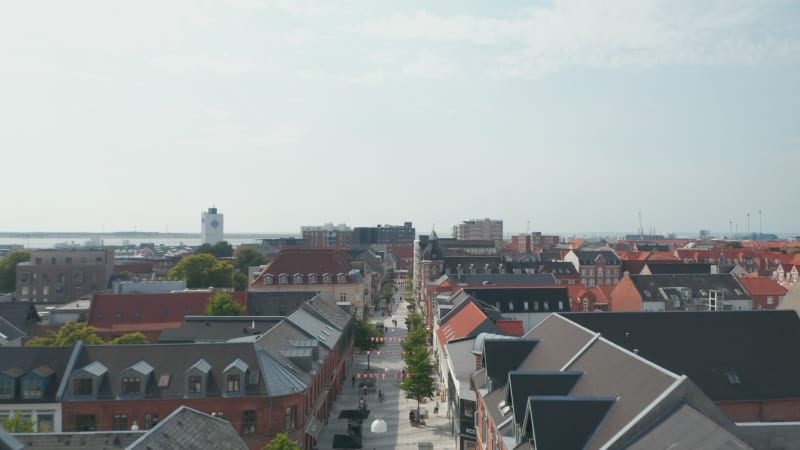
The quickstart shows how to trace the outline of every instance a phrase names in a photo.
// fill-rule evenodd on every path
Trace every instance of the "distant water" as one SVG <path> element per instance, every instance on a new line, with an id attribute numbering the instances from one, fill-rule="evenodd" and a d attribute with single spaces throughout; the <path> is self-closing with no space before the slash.
<path id="1" fill-rule="evenodd" d="M 0 246 L 13 245 L 21 245 L 26 249 L 50 249 L 65 245 L 70 246 L 82 246 L 88 244 L 93 247 L 107 246 L 112 247 L 150 243 L 160 246 L 200 246 L 200 234 L 132 233 L 113 233 L 101 234 L 79 233 L 0 233 Z M 226 235 L 225 240 L 234 246 L 258 243 L 262 239 L 285 237 L 299 237 L 298 233 L 262 233 L 246 234 L 242 233 Z"/>

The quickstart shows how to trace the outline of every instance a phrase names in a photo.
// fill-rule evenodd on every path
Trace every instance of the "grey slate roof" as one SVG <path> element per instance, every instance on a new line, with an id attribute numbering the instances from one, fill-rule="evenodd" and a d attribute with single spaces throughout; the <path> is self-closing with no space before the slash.
<path id="1" fill-rule="evenodd" d="M 23 331 L 27 331 L 30 325 L 40 322 L 40 318 L 33 303 L 25 302 L 14 302 L 10 303 L 0 303 L 0 316 L 5 319 L 17 328 Z"/>
<path id="2" fill-rule="evenodd" d="M 317 295 L 320 291 L 265 291 L 249 290 L 247 293 L 247 314 L 254 316 L 286 316 L 292 313 L 306 301 Z"/>
<path id="3" fill-rule="evenodd" d="M 630 278 L 634 285 L 641 294 L 643 301 L 659 301 L 670 300 L 664 298 L 658 289 L 671 288 L 688 288 L 691 292 L 691 298 L 708 298 L 708 292 L 712 290 L 722 291 L 724 300 L 736 300 L 751 299 L 751 297 L 732 274 L 665 274 L 663 275 L 631 275 Z"/>
<path id="4" fill-rule="evenodd" d="M 304 308 L 300 308 L 289 316 L 287 319 L 293 323 L 299 328 L 303 330 L 312 337 L 316 339 L 323 345 L 329 349 L 333 349 L 339 341 L 341 337 L 341 331 L 312 314 Z"/>
<path id="5" fill-rule="evenodd" d="M 570 304 L 567 286 L 557 287 L 535 287 L 501 288 L 485 287 L 464 289 L 468 294 L 477 299 L 479 305 L 483 304 L 508 314 L 534 312 L 557 312 L 570 310 Z"/>
<path id="6" fill-rule="evenodd" d="M 587 251 L 577 250 L 573 252 L 578 258 L 580 265 L 594 265 L 597 258 L 601 255 L 605 260 L 607 265 L 620 265 L 621 263 L 620 259 L 613 251 L 607 250 Z"/>
<path id="7" fill-rule="evenodd" d="M 26 447 L 21 442 L 9 433 L 2 427 L 0 425 L 0 450 L 22 450 Z"/>
<path id="8" fill-rule="evenodd" d="M 11 342 L 21 338 L 21 337 L 26 336 L 24 332 L 2 317 L 0 317 L 0 338 Z"/>
<path id="9" fill-rule="evenodd" d="M 657 263 L 648 263 L 647 268 L 652 275 L 671 274 L 711 274 L 711 264 L 703 263 L 671 263 L 659 262 Z"/>
<path id="10" fill-rule="evenodd" d="M 459 285 L 469 286 L 492 285 L 556 285 L 557 283 L 553 274 L 545 273 L 527 274 L 490 273 L 486 274 L 462 274 L 460 275 L 451 273 L 446 276 L 450 282 Z"/>
<path id="11" fill-rule="evenodd" d="M 305 389 L 308 385 L 298 376 L 298 372 L 272 357 L 270 353 L 263 350 L 258 350 L 260 365 L 264 373 L 264 380 L 271 395 L 278 396 L 291 394 Z"/>
<path id="12" fill-rule="evenodd" d="M 40 450 L 62 450 L 66 449 L 83 450 L 104 450 L 123 449 L 143 435 L 145 431 L 128 431 L 76 432 L 46 433 L 36 433 L 18 434 L 25 442 L 25 448 Z M 4 448 L 0 444 L 0 449 Z"/>
<path id="13" fill-rule="evenodd" d="M 57 391 L 72 353 L 72 347 L 0 347 L 0 377 L 17 378 L 17 386 L 19 386 L 20 378 L 30 373 L 38 373 L 39 376 L 48 377 L 41 399 L 24 399 L 18 389 L 15 394 L 17 398 L 7 399 L 0 399 L 0 404 L 9 403 L 23 404 L 28 403 L 54 403 Z"/>
<path id="14" fill-rule="evenodd" d="M 239 337 L 263 334 L 282 320 L 284 317 L 266 316 L 226 316 L 222 317 L 206 316 L 186 316 L 182 325 L 178 328 L 172 328 L 164 329 L 159 337 L 159 343 L 219 342 L 223 342 Z"/>
<path id="15" fill-rule="evenodd" d="M 186 406 L 181 406 L 125 449 L 130 450 L 201 450 L 210 449 L 233 450 L 248 450 L 247 446 L 233 427 L 228 421 L 214 417 Z"/>

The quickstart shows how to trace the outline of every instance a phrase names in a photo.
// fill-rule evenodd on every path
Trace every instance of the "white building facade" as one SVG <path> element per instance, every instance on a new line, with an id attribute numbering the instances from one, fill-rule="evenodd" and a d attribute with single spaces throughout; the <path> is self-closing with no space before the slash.
<path id="1" fill-rule="evenodd" d="M 219 213 L 216 207 L 211 207 L 207 211 L 202 213 L 201 220 L 201 244 L 208 244 L 213 245 L 223 240 L 224 240 L 223 231 L 223 226 L 224 218 L 223 214 Z"/>

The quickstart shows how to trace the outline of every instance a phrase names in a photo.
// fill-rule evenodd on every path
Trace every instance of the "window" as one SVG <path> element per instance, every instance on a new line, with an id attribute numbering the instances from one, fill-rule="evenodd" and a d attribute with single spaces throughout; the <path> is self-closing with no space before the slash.
<path id="1" fill-rule="evenodd" d="M 145 413 L 145 429 L 149 429 L 156 425 L 159 421 L 159 415 L 157 414 L 149 413 Z"/>
<path id="2" fill-rule="evenodd" d="M 201 385 L 202 381 L 202 377 L 198 375 L 189 375 L 188 378 L 187 391 L 190 393 L 202 393 Z"/>
<path id="3" fill-rule="evenodd" d="M 328 273 L 324 273 L 326 274 L 323 274 L 323 283 L 328 284 L 332 283 L 332 275 Z"/>
<path id="4" fill-rule="evenodd" d="M 0 399 L 12 399 L 14 396 L 14 380 L 4 379 L 0 381 Z"/>
<path id="5" fill-rule="evenodd" d="M 345 293 L 340 293 L 340 302 L 347 302 L 347 294 Z"/>
<path id="6" fill-rule="evenodd" d="M 603 272 L 604 272 L 602 267 L 598 267 L 597 271 L 597 275 L 599 279 L 600 278 L 604 276 Z"/>
<path id="7" fill-rule="evenodd" d="M 273 284 L 273 276 L 270 274 L 265 274 L 263 278 L 263 283 L 266 284 Z"/>
<path id="8" fill-rule="evenodd" d="M 242 423 L 242 434 L 254 434 L 256 431 L 256 410 L 247 410 L 243 412 Z"/>
<path id="9" fill-rule="evenodd" d="M 211 416 L 219 418 L 224 419 L 224 413 L 221 411 L 212 411 L 210 414 Z"/>
<path id="10" fill-rule="evenodd" d="M 137 394 L 141 393 L 141 377 L 123 377 L 122 382 L 122 394 Z"/>
<path id="11" fill-rule="evenodd" d="M 21 287 L 21 295 L 25 296 L 29 294 L 29 287 L 26 285 L 25 285 Z"/>
<path id="12" fill-rule="evenodd" d="M 93 392 L 93 380 L 90 378 L 77 378 L 73 380 L 73 395 L 91 395 Z"/>
<path id="13" fill-rule="evenodd" d="M 227 377 L 227 392 L 240 392 L 240 374 L 228 374 Z"/>
<path id="14" fill-rule="evenodd" d="M 77 414 L 76 417 L 76 425 L 77 431 L 96 431 L 96 419 L 95 415 L 85 414 Z"/>
<path id="15" fill-rule="evenodd" d="M 42 293 L 45 297 L 46 296 L 50 294 L 50 286 L 48 285 L 44 285 L 42 289 Z"/>
<path id="16" fill-rule="evenodd" d="M 563 311 L 564 309 L 564 304 L 562 300 L 559 300 L 558 303 L 558 309 L 559 311 Z"/>
<path id="17" fill-rule="evenodd" d="M 41 433 L 52 432 L 54 431 L 54 420 L 55 412 L 51 410 L 46 411 L 37 411 L 36 416 L 36 423 L 37 421 L 36 431 Z"/>
<path id="18" fill-rule="evenodd" d="M 294 277 L 294 284 L 303 284 L 303 275 L 301 274 L 295 274 Z"/>
<path id="19" fill-rule="evenodd" d="M 509 311 L 514 311 L 514 303 L 512 302 L 508 302 L 508 307 Z"/>
<path id="20" fill-rule="evenodd" d="M 128 414 L 114 414 L 112 421 L 112 430 L 119 431 L 128 429 Z"/>
<path id="21" fill-rule="evenodd" d="M 768 305 L 772 305 L 774 302 L 774 297 L 772 296 L 768 296 L 767 299 L 767 303 Z"/>
<path id="22" fill-rule="evenodd" d="M 584 297 L 582 302 L 583 310 L 584 312 L 588 311 L 589 307 L 589 301 L 587 297 Z"/>
<path id="23" fill-rule="evenodd" d="M 295 429 L 296 425 L 296 406 L 293 406 L 286 408 L 285 416 L 286 430 L 291 430 Z"/>
<path id="24" fill-rule="evenodd" d="M 529 303 L 528 301 L 524 301 L 523 306 L 524 311 L 529 311 Z"/>
<path id="25" fill-rule="evenodd" d="M 317 274 L 313 273 L 312 273 L 308 275 L 309 283 L 310 284 L 317 284 L 318 282 L 318 278 Z"/>
<path id="26" fill-rule="evenodd" d="M 72 264 L 73 260 L 72 262 L 72 257 L 66 257 L 65 260 L 65 264 Z"/>
<path id="27" fill-rule="evenodd" d="M 341 284 L 345 283 L 347 282 L 346 275 L 341 273 L 337 275 L 337 282 Z"/>
<path id="28" fill-rule="evenodd" d="M 288 278 L 289 280 L 288 274 L 280 274 L 279 277 L 279 284 L 288 284 Z"/>
<path id="29" fill-rule="evenodd" d="M 30 280 L 30 273 L 28 272 L 20 272 L 19 274 L 19 278 L 21 283 L 28 283 Z"/>
<path id="30" fill-rule="evenodd" d="M 23 398 L 30 399 L 41 398 L 42 394 L 42 379 L 29 379 L 27 380 L 23 380 L 22 387 L 23 392 L 22 393 Z"/>

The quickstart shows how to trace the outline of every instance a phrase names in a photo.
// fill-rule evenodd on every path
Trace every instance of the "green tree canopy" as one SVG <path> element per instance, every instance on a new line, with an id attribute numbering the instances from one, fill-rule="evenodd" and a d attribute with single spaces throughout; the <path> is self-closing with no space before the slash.
<path id="1" fill-rule="evenodd" d="M 174 266 L 168 274 L 169 278 L 174 279 L 182 279 L 186 281 L 189 288 L 222 287 L 233 287 L 233 265 L 225 261 L 218 261 L 213 255 L 207 254 L 196 254 L 185 257 Z"/>
<path id="2" fill-rule="evenodd" d="M 208 300 L 205 310 L 205 315 L 210 316 L 239 316 L 244 315 L 246 311 L 243 306 L 235 302 L 230 294 L 226 293 L 217 293 Z"/>
<path id="3" fill-rule="evenodd" d="M 377 350 L 382 346 L 382 342 L 377 339 L 373 341 L 372 337 L 382 337 L 383 335 L 382 331 L 378 329 L 375 325 L 367 321 L 360 320 L 356 322 L 354 334 L 354 344 L 362 351 L 366 351 Z"/>
<path id="4" fill-rule="evenodd" d="M 16 278 L 17 264 L 21 262 L 26 262 L 31 260 L 31 253 L 27 251 L 15 251 L 8 254 L 0 260 L 0 293 L 9 292 L 14 292 L 16 288 Z"/>
<path id="5" fill-rule="evenodd" d="M 237 270 L 242 273 L 247 274 L 249 267 L 262 265 L 267 263 L 268 259 L 264 254 L 257 249 L 252 247 L 241 246 L 237 248 L 234 254 L 234 265 Z"/>
<path id="6" fill-rule="evenodd" d="M 262 447 L 262 450 L 302 450 L 302 448 L 289 438 L 288 434 L 284 432 L 279 434 L 273 439 L 272 439 L 268 445 Z"/>
<path id="7" fill-rule="evenodd" d="M 218 258 L 229 257 L 233 256 L 233 246 L 226 241 L 220 241 L 213 245 L 206 243 L 203 244 L 196 249 L 195 254 L 210 254 Z"/>
<path id="8" fill-rule="evenodd" d="M 405 358 L 408 368 L 408 377 L 400 384 L 400 388 L 405 392 L 407 398 L 417 400 L 417 409 L 419 412 L 419 404 L 425 397 L 433 397 L 434 391 L 434 380 L 433 376 L 434 366 L 429 353 L 427 346 L 423 347 L 419 347 L 411 353 L 407 353 Z"/>
<path id="9" fill-rule="evenodd" d="M 143 344 L 148 344 L 147 337 L 140 332 L 135 332 L 133 333 L 129 333 L 112 339 L 108 344 L 117 345 Z"/>
<path id="10" fill-rule="evenodd" d="M 741 242 L 739 241 L 727 241 L 725 245 L 726 248 L 736 249 L 739 248 L 743 248 L 743 246 Z"/>
<path id="11" fill-rule="evenodd" d="M 16 413 L 12 416 L 7 417 L 2 420 L 2 427 L 7 431 L 11 433 L 29 433 L 34 432 L 34 422 L 29 418 L 23 417 L 21 411 L 16 411 Z"/>
<path id="12" fill-rule="evenodd" d="M 104 344 L 103 340 L 96 333 L 96 329 L 83 323 L 77 323 L 70 320 L 60 328 L 57 332 L 49 331 L 46 336 L 33 339 L 28 342 L 26 346 L 39 346 L 43 347 L 56 346 L 71 346 L 81 340 L 86 344 Z"/>

